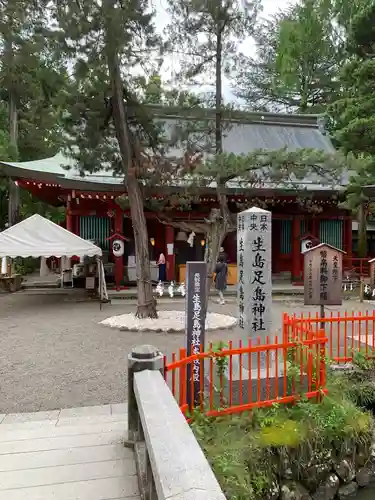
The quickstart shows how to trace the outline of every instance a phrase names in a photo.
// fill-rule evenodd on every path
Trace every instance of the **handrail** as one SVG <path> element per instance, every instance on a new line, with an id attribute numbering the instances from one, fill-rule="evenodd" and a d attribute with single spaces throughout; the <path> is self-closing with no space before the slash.
<path id="1" fill-rule="evenodd" d="M 134 393 L 138 411 L 139 421 L 140 438 L 144 440 L 146 449 L 146 470 L 147 500 L 164 500 L 172 498 L 176 500 L 187 500 L 191 498 L 205 500 L 225 500 L 225 497 L 213 472 L 191 429 L 176 402 L 170 390 L 159 371 L 155 370 L 145 370 L 134 374 Z"/>

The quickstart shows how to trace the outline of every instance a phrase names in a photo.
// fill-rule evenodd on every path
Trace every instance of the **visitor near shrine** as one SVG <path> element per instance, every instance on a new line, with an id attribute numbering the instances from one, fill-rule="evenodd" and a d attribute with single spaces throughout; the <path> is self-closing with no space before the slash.
<path id="1" fill-rule="evenodd" d="M 158 278 L 159 282 L 164 282 L 167 280 L 166 271 L 166 262 L 165 255 L 162 253 L 161 253 L 157 262 L 157 263 L 159 270 Z"/>
<path id="2" fill-rule="evenodd" d="M 219 296 L 219 302 L 221 305 L 225 304 L 225 301 L 223 293 L 227 286 L 228 265 L 225 260 L 223 255 L 220 255 L 216 266 L 215 273 L 216 273 L 215 278 L 215 286 L 218 292 Z"/>

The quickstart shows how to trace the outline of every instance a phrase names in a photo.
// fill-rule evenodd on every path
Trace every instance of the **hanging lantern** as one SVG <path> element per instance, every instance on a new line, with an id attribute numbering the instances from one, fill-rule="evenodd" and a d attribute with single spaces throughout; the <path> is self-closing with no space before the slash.
<path id="1" fill-rule="evenodd" d="M 155 246 L 155 239 L 154 238 L 150 238 L 150 242 L 152 246 Z"/>
<path id="2" fill-rule="evenodd" d="M 201 242 L 201 246 L 204 247 L 206 242 L 205 243 L 205 239 L 202 239 Z"/>
<path id="3" fill-rule="evenodd" d="M 176 240 L 177 241 L 186 242 L 188 238 L 186 233 L 184 231 L 180 231 L 177 233 Z"/>
<path id="4" fill-rule="evenodd" d="M 117 257 L 121 257 L 124 253 L 124 243 L 122 240 L 118 239 L 114 239 L 112 243 L 112 251 L 114 256 Z"/>

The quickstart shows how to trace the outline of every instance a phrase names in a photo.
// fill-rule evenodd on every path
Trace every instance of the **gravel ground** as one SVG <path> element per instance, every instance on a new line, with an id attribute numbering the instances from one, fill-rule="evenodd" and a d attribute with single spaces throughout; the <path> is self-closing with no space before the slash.
<path id="1" fill-rule="evenodd" d="M 97 303 L 77 302 L 71 299 L 55 295 L 28 295 L 27 294 L 0 295 L 0 413 L 25 412 L 123 402 L 126 398 L 127 384 L 126 377 L 127 355 L 135 344 L 153 344 L 170 358 L 172 352 L 177 352 L 180 347 L 184 347 L 184 333 L 155 333 L 122 331 L 97 324 L 109 316 L 133 312 L 136 304 L 121 300 L 115 301 L 110 305 L 104 305 L 101 312 Z M 274 301 L 273 314 L 275 331 L 280 329 L 282 312 L 299 313 L 315 308 L 305 308 L 300 301 L 284 300 Z M 235 330 L 209 332 L 207 338 L 211 341 L 238 339 L 240 334 Z M 235 300 L 231 299 L 224 307 L 210 302 L 209 311 L 236 316 Z M 172 301 L 165 299 L 159 302 L 159 310 L 183 310 L 185 303 L 181 300 Z M 349 301 L 344 306 L 349 310 L 371 309 L 372 307 Z"/>

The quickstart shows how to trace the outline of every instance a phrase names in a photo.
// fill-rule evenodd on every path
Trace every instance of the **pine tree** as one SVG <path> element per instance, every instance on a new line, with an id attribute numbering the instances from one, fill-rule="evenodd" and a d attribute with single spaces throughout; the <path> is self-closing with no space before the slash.
<path id="1" fill-rule="evenodd" d="M 367 247 L 366 223 L 369 210 L 369 200 L 363 190 L 363 186 L 375 184 L 375 102 L 373 90 L 373 84 L 375 77 L 375 32 L 374 28 L 375 14 L 375 0 L 367 0 L 358 5 L 354 2 L 350 10 L 346 11 L 347 15 L 344 20 L 348 35 L 347 45 L 348 63 L 343 67 L 340 77 L 339 83 L 342 89 L 342 96 L 330 106 L 329 111 L 334 127 L 335 138 L 338 144 L 345 153 L 353 153 L 358 159 L 354 173 L 351 177 L 347 195 L 346 205 L 358 216 L 359 226 L 359 237 L 358 254 L 362 257 L 366 257 Z"/>
<path id="2" fill-rule="evenodd" d="M 236 229 L 236 212 L 229 205 L 225 192 L 229 182 L 235 179 L 247 187 L 263 185 L 264 180 L 290 186 L 290 179 L 303 179 L 312 172 L 325 179 L 326 183 L 337 183 L 346 160 L 339 155 L 328 155 L 318 151 L 306 150 L 291 152 L 284 149 L 280 151 L 255 151 L 247 155 L 229 154 L 223 151 L 223 138 L 227 125 L 224 119 L 225 115 L 242 119 L 236 113 L 224 108 L 222 100 L 222 75 L 238 64 L 236 38 L 238 42 L 246 34 L 251 34 L 259 7 L 259 2 L 247 2 L 247 10 L 243 9 L 242 4 L 234 0 L 227 0 L 220 2 L 212 0 L 169 0 L 169 8 L 172 20 L 169 27 L 170 47 L 184 54 L 180 77 L 193 80 L 204 75 L 211 78 L 214 83 L 214 119 L 206 120 L 209 113 L 202 111 L 201 115 L 206 121 L 206 138 L 205 151 L 208 155 L 208 159 L 199 162 L 195 170 L 198 181 L 205 185 L 216 183 L 216 196 L 219 208 L 213 208 L 205 224 L 197 226 L 178 223 L 180 227 L 198 232 L 205 230 L 206 238 L 205 260 L 209 267 L 206 287 L 208 292 L 212 282 L 212 277 L 221 245 L 228 232 Z M 249 207 L 236 207 L 242 209 Z"/>
<path id="3" fill-rule="evenodd" d="M 81 171 L 96 171 L 106 166 L 110 170 L 122 172 L 129 202 L 134 234 L 136 259 L 138 303 L 136 315 L 141 318 L 158 316 L 152 293 L 146 219 L 144 212 L 143 183 L 142 177 L 146 176 L 152 162 L 146 152 L 148 148 L 152 150 L 158 147 L 156 130 L 144 107 L 140 105 L 134 94 L 134 80 L 137 67 L 147 65 L 150 60 L 150 52 L 158 43 L 152 22 L 153 15 L 146 0 L 85 0 L 74 2 L 66 0 L 55 0 L 55 15 L 61 34 L 60 42 L 66 53 L 75 58 L 75 89 L 68 99 L 68 111 L 65 122 L 71 154 L 77 161 Z"/>
<path id="4" fill-rule="evenodd" d="M 242 3 L 237 0 L 224 0 L 219 2 L 215 0 L 168 0 L 171 22 L 168 28 L 169 36 L 168 46 L 186 55 L 181 62 L 182 66 L 180 76 L 188 81 L 193 81 L 204 74 L 213 76 L 214 86 L 214 107 L 215 111 L 214 134 L 214 152 L 218 158 L 223 152 L 223 95 L 222 81 L 223 73 L 230 71 L 235 63 L 237 51 L 237 42 L 251 33 L 260 5 L 258 0 Z M 208 227 L 206 233 L 206 243 L 205 260 L 209 265 L 206 287 L 208 294 L 221 245 L 228 232 L 233 226 L 233 222 L 224 190 L 225 183 L 218 170 L 216 177 L 216 194 L 220 209 L 211 209 Z"/>
<path id="5" fill-rule="evenodd" d="M 333 101 L 339 89 L 337 77 L 341 65 L 345 58 L 342 31 L 335 21 L 333 0 L 303 0 L 298 3 L 281 10 L 269 19 L 262 20 L 257 24 L 254 35 L 257 51 L 256 58 L 242 53 L 236 80 L 237 93 L 252 110 L 299 112 L 304 113 L 308 112 L 319 113 L 324 112 L 327 104 Z"/>
<path id="6" fill-rule="evenodd" d="M 5 129 L 9 135 L 9 147 L 1 160 L 30 160 L 48 156 L 56 152 L 58 137 L 60 140 L 59 117 L 60 110 L 57 101 L 66 82 L 63 65 L 54 56 L 52 32 L 48 27 L 48 1 L 40 0 L 10 0 L 0 5 L 0 48 L 1 52 L 0 75 L 0 104 L 7 109 L 8 123 Z M 20 200 L 20 189 L 10 180 L 9 188 L 6 192 L 9 199 L 8 214 L 8 223 L 13 224 L 19 220 Z"/>

